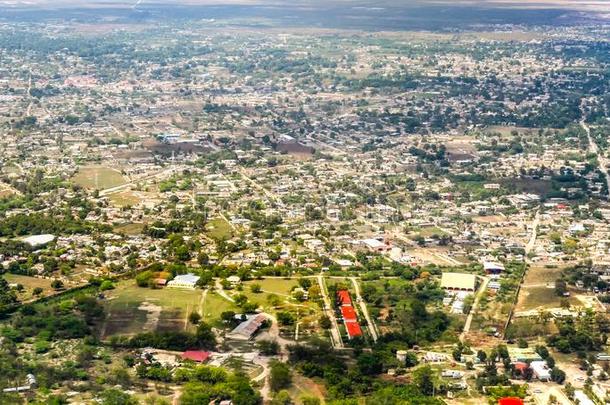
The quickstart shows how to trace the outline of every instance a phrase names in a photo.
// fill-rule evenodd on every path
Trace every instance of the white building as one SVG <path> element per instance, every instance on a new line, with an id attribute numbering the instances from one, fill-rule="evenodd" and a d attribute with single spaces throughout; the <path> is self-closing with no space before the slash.
<path id="1" fill-rule="evenodd" d="M 227 277 L 227 280 L 231 285 L 233 288 L 241 283 L 241 280 L 239 276 L 234 275 L 232 276 Z"/>
<path id="2" fill-rule="evenodd" d="M 533 371 L 535 377 L 540 381 L 550 381 L 551 379 L 550 371 L 548 368 L 546 361 L 533 361 L 530 363 L 530 367 Z"/>
<path id="3" fill-rule="evenodd" d="M 190 274 L 178 275 L 172 280 L 167 283 L 167 287 L 192 289 L 195 289 L 197 281 L 201 278 L 193 274 L 189 273 Z"/>
<path id="4" fill-rule="evenodd" d="M 32 247 L 38 247 L 43 246 L 55 240 L 55 236 L 51 234 L 42 234 L 40 235 L 34 235 L 27 237 L 23 238 L 22 241 Z"/>

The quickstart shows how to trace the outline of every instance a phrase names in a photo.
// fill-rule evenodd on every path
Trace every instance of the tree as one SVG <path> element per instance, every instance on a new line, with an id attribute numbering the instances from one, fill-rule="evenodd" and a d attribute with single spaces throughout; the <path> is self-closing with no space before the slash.
<path id="1" fill-rule="evenodd" d="M 227 323 L 231 323 L 235 320 L 235 316 L 237 314 L 233 311 L 225 311 L 221 313 L 221 318 L 223 322 Z"/>
<path id="2" fill-rule="evenodd" d="M 114 284 L 109 280 L 104 280 L 100 285 L 100 291 L 105 291 L 110 290 L 115 288 Z"/>
<path id="3" fill-rule="evenodd" d="M 243 294 L 239 294 L 234 298 L 235 302 L 235 303 L 238 307 L 242 307 L 244 305 L 248 302 L 248 297 Z"/>
<path id="4" fill-rule="evenodd" d="M 413 367 L 419 363 L 419 362 L 418 358 L 416 354 L 412 352 L 408 352 L 405 361 L 405 367 Z"/>
<path id="5" fill-rule="evenodd" d="M 367 375 L 376 375 L 381 373 L 383 369 L 383 364 L 381 360 L 376 354 L 366 352 L 359 355 L 357 360 L 357 364 L 359 369 L 362 374 Z"/>
<path id="6" fill-rule="evenodd" d="M 285 390 L 282 390 L 277 393 L 271 402 L 271 405 L 292 405 L 293 403 L 289 393 Z"/>
<path id="7" fill-rule="evenodd" d="M 276 307 L 280 305 L 281 303 L 281 298 L 277 295 L 272 293 L 270 294 L 269 294 L 267 298 L 267 302 L 273 307 Z"/>
<path id="8" fill-rule="evenodd" d="M 261 354 L 267 356 L 277 355 L 279 352 L 280 347 L 276 340 L 261 340 L 257 342 L 257 346 Z"/>
<path id="9" fill-rule="evenodd" d="M 256 284 L 252 284 L 250 288 L 253 293 L 257 293 L 257 294 L 262 292 L 262 288 L 260 284 L 254 283 Z"/>
<path id="10" fill-rule="evenodd" d="M 64 286 L 63 282 L 60 280 L 56 279 L 51 282 L 51 287 L 56 290 L 59 290 L 63 288 Z"/>
<path id="11" fill-rule="evenodd" d="M 332 324 L 330 318 L 326 315 L 322 315 L 319 320 L 319 324 L 321 328 L 327 330 L 331 328 L 332 326 Z"/>
<path id="12" fill-rule="evenodd" d="M 136 282 L 139 287 L 147 287 L 149 286 L 149 282 L 153 279 L 154 273 L 151 271 L 144 271 L 138 274 L 137 274 L 135 278 Z"/>
<path id="13" fill-rule="evenodd" d="M 551 371 L 551 379 L 559 384 L 563 384 L 564 380 L 565 382 L 566 375 L 564 371 L 556 367 L 553 367 Z"/>
<path id="14" fill-rule="evenodd" d="M 430 366 L 426 365 L 417 369 L 413 373 L 413 381 L 419 389 L 422 394 L 429 396 L 434 395 L 435 391 L 435 376 L 434 372 Z"/>
<path id="15" fill-rule="evenodd" d="M 290 387 L 292 381 L 292 377 L 290 369 L 287 364 L 277 361 L 272 361 L 270 365 L 270 385 L 272 390 L 277 392 L 278 391 Z"/>
<path id="16" fill-rule="evenodd" d="M 572 385 L 572 384 L 568 382 L 565 386 L 564 389 L 567 397 L 572 400 L 574 399 L 575 392 L 575 388 Z"/>
<path id="17" fill-rule="evenodd" d="M 201 320 L 201 315 L 197 312 L 194 311 L 189 314 L 189 321 L 190 323 L 195 325 L 199 323 Z"/>
<path id="18" fill-rule="evenodd" d="M 43 288 L 39 287 L 35 287 L 33 291 L 33 295 L 38 296 L 40 296 L 43 292 L 44 291 Z"/>
<path id="19" fill-rule="evenodd" d="M 546 359 L 549 355 L 549 352 L 546 346 L 542 345 L 537 345 L 535 349 L 535 352 L 539 355 L 540 355 L 542 359 Z"/>
<path id="20" fill-rule="evenodd" d="M 209 264 L 209 256 L 208 254 L 204 252 L 200 252 L 197 257 L 197 260 L 200 266 L 204 266 Z"/>
<path id="21" fill-rule="evenodd" d="M 201 322 L 197 329 L 196 335 L 197 343 L 201 346 L 205 348 L 212 348 L 216 346 L 216 338 L 212 329 L 207 323 Z"/>
<path id="22" fill-rule="evenodd" d="M 296 318 L 292 313 L 284 311 L 280 312 L 278 312 L 277 315 L 278 323 L 283 326 L 289 326 L 294 324 L 296 320 Z"/>
<path id="23" fill-rule="evenodd" d="M 301 397 L 302 405 L 320 405 L 321 403 L 320 399 L 316 397 Z"/>
<path id="24" fill-rule="evenodd" d="M 122 391 L 117 389 L 107 389 L 100 394 L 101 405 L 138 405 L 138 401 Z"/>
<path id="25" fill-rule="evenodd" d="M 556 295 L 560 296 L 564 296 L 564 295 L 567 291 L 567 283 L 563 280 L 559 279 L 555 281 L 555 291 Z"/>

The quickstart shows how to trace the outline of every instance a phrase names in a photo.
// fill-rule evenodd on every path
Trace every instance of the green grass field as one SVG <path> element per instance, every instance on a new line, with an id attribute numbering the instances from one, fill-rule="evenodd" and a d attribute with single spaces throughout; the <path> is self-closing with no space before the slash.
<path id="1" fill-rule="evenodd" d="M 126 183 L 126 181 L 122 175 L 118 170 L 102 166 L 86 166 L 79 168 L 77 174 L 71 179 L 74 183 L 85 188 L 94 189 L 105 189 L 119 186 Z"/>
<path id="2" fill-rule="evenodd" d="M 230 239 L 233 235 L 232 229 L 229 223 L 222 218 L 215 218 L 209 222 L 206 226 L 206 232 L 209 237 L 216 240 L 223 240 Z"/>
<path id="3" fill-rule="evenodd" d="M 290 292 L 294 286 L 298 284 L 296 280 L 274 279 L 252 280 L 243 283 L 243 291 L 240 292 L 247 296 L 250 301 L 259 304 L 265 311 L 273 311 L 268 300 L 269 296 L 276 294 L 284 305 L 287 301 L 292 302 L 290 299 Z M 253 293 L 250 287 L 254 284 L 260 284 L 263 292 L 257 293 Z"/>
<path id="4" fill-rule="evenodd" d="M 203 306 L 203 311 L 202 315 L 204 320 L 210 323 L 217 323 L 219 320 L 222 312 L 229 311 L 233 311 L 239 314 L 239 308 L 234 304 L 212 291 L 209 291 L 206 295 Z"/>
<path id="5" fill-rule="evenodd" d="M 118 284 L 114 290 L 108 291 L 105 306 L 107 317 L 102 332 L 102 339 L 114 335 L 129 335 L 145 331 L 158 330 L 188 330 L 193 327 L 186 322 L 188 314 L 194 311 L 200 312 L 202 290 L 162 289 L 139 288 L 132 279 Z"/>
<path id="6" fill-rule="evenodd" d="M 259 284 L 263 291 L 280 295 L 289 295 L 291 291 L 298 283 L 296 279 L 267 278 L 260 280 L 254 280 L 248 281 L 244 283 L 244 289 L 249 289 L 252 284 Z M 312 279 L 312 282 L 315 282 L 315 279 Z"/>

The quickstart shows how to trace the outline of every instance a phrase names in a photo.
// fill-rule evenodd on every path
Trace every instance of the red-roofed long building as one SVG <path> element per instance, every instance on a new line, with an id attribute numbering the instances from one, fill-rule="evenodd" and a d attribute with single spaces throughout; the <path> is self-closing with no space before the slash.
<path id="1" fill-rule="evenodd" d="M 342 317 L 345 322 L 351 321 L 352 322 L 356 322 L 357 320 L 357 316 L 355 311 L 353 307 L 351 306 L 343 306 L 340 308 L 342 315 Z"/>
<path id="2" fill-rule="evenodd" d="M 357 314 L 354 308 L 353 308 L 351 299 L 348 290 L 338 290 L 337 293 L 337 300 L 340 306 L 340 309 L 345 326 L 347 334 L 349 339 L 351 339 L 358 336 L 362 336 L 362 330 L 358 322 Z"/>
<path id="3" fill-rule="evenodd" d="M 357 322 L 345 322 L 346 330 L 350 339 L 354 337 L 361 336 L 362 336 L 362 330 L 360 326 Z"/>
<path id="4" fill-rule="evenodd" d="M 352 304 L 350 296 L 348 291 L 346 290 L 340 290 L 337 292 L 338 300 L 339 304 L 342 306 L 351 306 Z"/>
<path id="5" fill-rule="evenodd" d="M 522 399 L 515 397 L 506 397 L 498 400 L 498 405 L 523 405 L 524 403 Z"/>

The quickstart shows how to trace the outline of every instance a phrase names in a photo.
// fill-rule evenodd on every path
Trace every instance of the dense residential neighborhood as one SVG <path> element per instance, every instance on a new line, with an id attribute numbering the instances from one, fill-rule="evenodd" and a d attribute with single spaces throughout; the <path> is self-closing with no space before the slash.
<path id="1" fill-rule="evenodd" d="M 363 405 L 390 404 L 601 404 L 610 400 L 610 215 L 608 166 L 610 89 L 608 11 L 595 5 L 579 10 L 563 5 L 514 10 L 459 5 L 383 5 L 375 6 L 285 5 L 289 18 L 274 7 L 144 4 L 41 5 L 0 1 L 0 365 L 0 403 L 65 404 Z"/>

